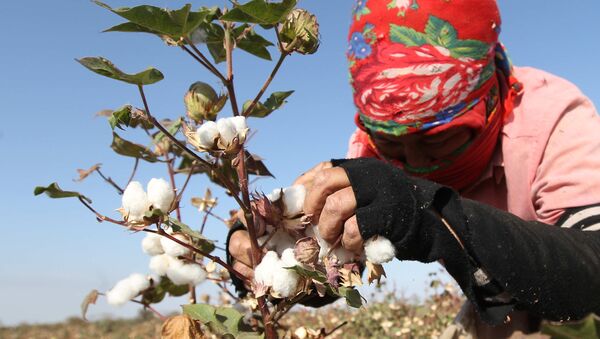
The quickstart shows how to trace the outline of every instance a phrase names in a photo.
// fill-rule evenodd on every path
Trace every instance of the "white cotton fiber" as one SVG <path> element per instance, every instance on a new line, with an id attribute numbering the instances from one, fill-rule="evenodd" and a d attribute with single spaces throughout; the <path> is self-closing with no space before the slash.
<path id="1" fill-rule="evenodd" d="M 207 273 L 200 265 L 191 263 L 187 264 L 175 259 L 176 260 L 171 261 L 166 275 L 174 283 L 178 285 L 191 284 L 196 285 L 204 281 L 207 277 Z"/>
<path id="2" fill-rule="evenodd" d="M 228 118 L 222 118 L 216 121 L 218 131 L 220 136 L 221 143 L 226 147 L 232 144 L 233 140 L 237 135 L 236 127 L 232 121 Z"/>
<path id="3" fill-rule="evenodd" d="M 340 246 L 332 250 L 332 254 L 336 256 L 338 260 L 339 264 L 345 264 L 354 261 L 355 254 L 351 252 Z"/>
<path id="4" fill-rule="evenodd" d="M 292 267 L 301 264 L 296 260 L 293 247 L 285 249 L 282 253 L 281 258 L 282 266 L 285 267 Z"/>
<path id="5" fill-rule="evenodd" d="M 324 240 L 320 235 L 317 224 L 312 226 L 307 227 L 305 232 L 306 236 L 315 238 L 317 241 L 320 247 L 319 254 L 319 259 L 321 260 L 326 256 L 329 251 L 330 247 L 329 243 Z"/>
<path id="6" fill-rule="evenodd" d="M 234 117 L 228 118 L 235 127 L 237 134 L 240 143 L 243 143 L 248 130 L 248 127 L 246 122 L 246 118 L 243 116 L 236 116 Z"/>
<path id="7" fill-rule="evenodd" d="M 147 189 L 147 193 L 148 199 L 153 206 L 154 209 L 160 209 L 163 213 L 168 213 L 173 202 L 175 194 L 170 184 L 166 180 L 162 179 L 153 178 L 148 182 Z"/>
<path id="8" fill-rule="evenodd" d="M 274 268 L 280 266 L 278 254 L 273 251 L 268 251 L 262 259 L 260 264 L 255 267 L 254 278 L 257 282 L 262 284 L 266 286 L 271 286 L 273 282 L 273 276 Z"/>
<path id="9" fill-rule="evenodd" d="M 207 150 L 213 149 L 216 141 L 219 137 L 219 133 L 216 122 L 210 121 L 206 121 L 199 127 L 196 133 L 198 137 L 200 146 Z"/>
<path id="10" fill-rule="evenodd" d="M 174 259 L 170 256 L 166 254 L 160 254 L 162 255 L 157 255 L 152 257 L 150 260 L 149 264 L 149 268 L 155 273 L 160 276 L 162 276 L 166 275 L 168 269 L 171 261 L 177 259 Z"/>
<path id="11" fill-rule="evenodd" d="M 272 202 L 274 202 L 280 199 L 281 197 L 282 188 L 276 188 L 278 189 L 274 189 L 271 193 L 267 194 L 266 195 L 267 199 Z"/>
<path id="12" fill-rule="evenodd" d="M 301 185 L 295 185 L 285 188 L 283 191 L 284 216 L 289 218 L 297 216 L 302 213 L 306 192 L 305 186 Z"/>
<path id="13" fill-rule="evenodd" d="M 111 290 L 106 293 L 108 303 L 115 306 L 119 306 L 124 304 L 130 300 L 134 298 L 142 291 L 146 289 L 151 285 L 147 277 L 141 274 L 135 273 L 128 277 L 118 282 Z"/>
<path id="14" fill-rule="evenodd" d="M 165 253 L 173 257 L 183 256 L 188 254 L 190 251 L 188 248 L 181 245 L 176 242 L 171 240 L 166 237 L 161 237 L 160 241 L 163 249 Z M 189 243 L 187 237 L 182 234 L 174 234 L 173 237 L 185 243 Z"/>
<path id="15" fill-rule="evenodd" d="M 272 284 L 272 291 L 278 295 L 282 297 L 290 297 L 294 296 L 297 289 L 298 284 L 299 280 L 299 275 L 294 271 L 282 267 L 278 267 L 274 269 Z"/>
<path id="16" fill-rule="evenodd" d="M 147 195 L 142 186 L 140 182 L 136 181 L 131 181 L 128 185 L 125 190 L 122 197 L 122 207 L 126 216 L 128 221 L 143 221 L 144 213 L 149 210 L 150 204 Z"/>
<path id="17" fill-rule="evenodd" d="M 145 253 L 149 255 L 154 256 L 159 255 L 164 253 L 160 240 L 162 238 L 161 236 L 154 233 L 149 233 L 143 238 L 142 243 L 142 248 Z"/>
<path id="18" fill-rule="evenodd" d="M 391 241 L 386 238 L 382 236 L 374 236 L 366 241 L 364 246 L 367 259 L 371 262 L 375 264 L 380 264 L 388 262 L 392 260 L 395 256 L 395 249 Z"/>
<path id="19" fill-rule="evenodd" d="M 285 249 L 295 246 L 296 240 L 289 234 L 285 231 L 281 229 L 278 229 L 269 242 L 269 245 L 273 246 L 274 250 L 280 255 Z"/>

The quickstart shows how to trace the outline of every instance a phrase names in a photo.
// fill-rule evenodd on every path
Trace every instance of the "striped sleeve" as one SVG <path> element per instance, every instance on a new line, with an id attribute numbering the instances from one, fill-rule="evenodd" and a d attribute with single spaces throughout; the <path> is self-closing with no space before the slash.
<path id="1" fill-rule="evenodd" d="M 570 228 L 588 231 L 596 231 L 600 230 L 600 204 L 592 205 L 581 207 L 567 209 L 558 221 L 556 225 L 565 228 Z"/>

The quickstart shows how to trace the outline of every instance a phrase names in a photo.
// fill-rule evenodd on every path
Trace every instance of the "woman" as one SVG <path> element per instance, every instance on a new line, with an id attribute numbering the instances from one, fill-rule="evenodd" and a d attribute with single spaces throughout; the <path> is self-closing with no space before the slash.
<path id="1" fill-rule="evenodd" d="M 498 38 L 501 22 L 496 2 L 492 0 L 413 1 L 409 0 L 359 0 L 353 14 L 348 54 L 357 114 L 355 118 L 358 128 L 350 140 L 349 159 L 320 164 L 297 181 L 309 187 L 304 212 L 313 214 L 322 236 L 332 243 L 342 234 L 342 245 L 349 250 L 360 251 L 363 240 L 381 234 L 394 242 L 399 260 L 440 261 L 461 287 L 478 319 L 472 332 L 484 337 L 507 336 L 517 330 L 528 332 L 535 331 L 540 319 L 561 320 L 579 319 L 592 312 L 600 312 L 600 277 L 600 231 L 600 183 L 600 119 L 592 104 L 569 82 L 537 69 L 512 67 Z M 245 231 L 233 233 L 229 246 L 234 257 L 239 259 L 247 245 Z M 249 274 L 248 268 L 238 261 L 235 265 Z"/>

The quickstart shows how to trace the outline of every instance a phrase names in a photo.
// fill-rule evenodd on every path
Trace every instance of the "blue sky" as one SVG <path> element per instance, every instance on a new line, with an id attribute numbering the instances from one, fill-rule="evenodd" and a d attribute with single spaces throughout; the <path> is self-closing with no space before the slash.
<path id="1" fill-rule="evenodd" d="M 117 157 L 110 148 L 111 132 L 105 119 L 93 116 L 98 111 L 130 103 L 141 107 L 136 88 L 92 74 L 75 62 L 76 57 L 103 55 L 127 71 L 136 71 L 152 65 L 165 73 L 165 80 L 146 89 L 150 106 L 155 116 L 173 118 L 184 113 L 182 97 L 190 83 L 200 80 L 218 84 L 181 50 L 164 46 L 156 37 L 139 34 L 99 33 L 120 21 L 116 16 L 86 1 L 77 0 L 47 1 L 3 1 L 2 11 L 6 14 L 0 24 L 5 36 L 0 61 L 4 71 L 0 80 L 0 148 L 2 187 L 0 198 L 0 257 L 0 323 L 54 322 L 77 314 L 81 299 L 91 289 L 107 290 L 117 281 L 132 272 L 147 272 L 148 257 L 140 251 L 140 234 L 131 234 L 110 224 L 97 224 L 92 215 L 74 200 L 52 200 L 32 195 L 33 187 L 57 181 L 66 189 L 77 190 L 92 198 L 97 209 L 112 216 L 120 205 L 120 197 L 95 176 L 82 183 L 73 182 L 77 170 L 101 162 L 105 173 L 122 183 L 127 180 L 133 160 Z M 314 56 L 292 56 L 269 90 L 297 90 L 286 106 L 266 120 L 251 120 L 249 126 L 258 131 L 249 144 L 251 150 L 264 158 L 277 179 L 257 181 L 256 188 L 268 191 L 278 186 L 286 186 L 299 174 L 320 161 L 344 156 L 348 137 L 353 129 L 352 119 L 354 111 L 348 84 L 345 58 L 346 34 L 353 2 L 338 0 L 303 0 L 300 5 L 317 14 L 321 25 L 322 47 Z M 600 102 L 598 59 L 600 53 L 599 40 L 600 2 L 593 0 L 570 2 L 530 0 L 500 2 L 504 22 L 502 37 L 515 64 L 541 68 L 573 81 L 596 103 Z M 249 98 L 263 81 L 273 64 L 236 53 L 236 77 L 239 98 Z M 422 293 L 428 273 L 438 267 L 396 261 L 387 268 L 396 286 L 407 295 Z M 92 318 L 135 314 L 137 307 L 109 308 L 102 300 L 90 312 Z M 152 177 L 167 177 L 164 166 L 142 163 L 137 179 L 145 183 Z M 214 220 L 208 227 L 207 235 L 223 241 L 226 228 Z M 189 192 L 199 196 L 208 187 L 215 188 L 203 179 L 193 179 Z M 198 223 L 200 216 L 185 199 L 184 220 L 193 225 Z M 185 1 L 147 1 L 158 6 L 181 7 Z M 223 215 L 234 206 L 223 197 L 218 212 Z M 134 5 L 141 1 L 109 1 L 112 6 Z M 175 310 L 180 300 L 158 307 L 162 311 Z M 195 1 L 194 5 L 223 5 L 224 1 Z M 139 141 L 140 134 L 128 130 L 121 135 Z M 198 289 L 213 290 L 203 285 Z"/>

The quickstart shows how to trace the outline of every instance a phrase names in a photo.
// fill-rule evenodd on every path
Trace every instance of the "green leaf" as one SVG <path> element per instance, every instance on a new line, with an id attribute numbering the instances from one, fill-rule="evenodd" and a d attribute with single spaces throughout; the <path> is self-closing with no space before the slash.
<path id="1" fill-rule="evenodd" d="M 216 307 L 206 304 L 194 304 L 192 305 L 182 305 L 183 313 L 194 319 L 201 321 L 205 325 L 212 331 L 221 336 L 232 336 L 236 338 L 263 338 L 263 336 L 250 331 L 248 326 L 242 322 L 243 316 L 241 313 L 234 309 L 229 307 Z"/>
<path id="2" fill-rule="evenodd" d="M 211 9 L 204 8 L 196 12 L 191 12 L 191 4 L 187 4 L 177 10 L 173 10 L 147 5 L 142 5 L 131 8 L 127 7 L 117 8 L 112 8 L 108 5 L 99 1 L 93 1 L 97 4 L 128 20 L 137 26 L 128 25 L 109 28 L 109 31 L 127 31 L 144 32 L 156 34 L 163 34 L 169 36 L 174 40 L 178 40 L 183 37 L 188 35 L 200 25 L 211 12 Z"/>
<path id="3" fill-rule="evenodd" d="M 282 22 L 296 5 L 297 0 L 284 0 L 278 3 L 268 2 L 265 0 L 252 0 L 242 5 L 238 5 L 221 17 L 221 20 L 228 21 L 248 23 L 255 23 L 263 25 L 270 25 Z"/>
<path id="4" fill-rule="evenodd" d="M 362 306 L 362 297 L 359 292 L 358 290 L 352 288 L 344 287 L 343 286 L 338 288 L 338 292 L 340 296 L 345 298 L 348 305 L 352 307 L 359 308 Z"/>
<path id="5" fill-rule="evenodd" d="M 310 278 L 322 283 L 326 283 L 327 279 L 326 274 L 320 271 L 314 271 L 306 269 L 300 266 L 296 265 L 296 266 L 286 268 L 292 270 L 299 274 L 300 276 Z"/>
<path id="6" fill-rule="evenodd" d="M 85 67 L 98 74 L 124 82 L 137 85 L 147 85 L 155 83 L 163 79 L 164 77 L 160 71 L 154 68 L 149 68 L 144 71 L 134 74 L 129 74 L 125 73 L 119 69 L 110 61 L 101 57 L 85 57 L 76 60 Z"/>
<path id="7" fill-rule="evenodd" d="M 173 231 L 185 234 L 191 237 L 193 244 L 201 250 L 206 253 L 212 252 L 215 248 L 214 242 L 207 239 L 204 236 L 187 225 L 181 222 L 175 218 L 169 217 L 165 222 L 165 224 L 171 227 Z"/>
<path id="8" fill-rule="evenodd" d="M 111 147 L 116 153 L 128 157 L 139 158 L 152 163 L 159 161 L 156 155 L 144 146 L 137 144 L 131 142 L 121 138 L 121 137 L 113 131 L 113 139 Z"/>
<path id="9" fill-rule="evenodd" d="M 426 35 L 413 29 L 408 27 L 391 24 L 390 27 L 390 38 L 393 42 L 400 43 L 408 47 L 421 46 L 427 43 L 427 39 Z"/>
<path id="10" fill-rule="evenodd" d="M 161 33 L 151 29 L 150 29 L 132 22 L 124 22 L 126 23 L 119 24 L 109 28 L 103 31 L 104 32 L 135 32 L 148 33 L 158 35 Z"/>
<path id="11" fill-rule="evenodd" d="M 251 54 L 266 60 L 272 60 L 269 52 L 267 48 L 269 46 L 273 46 L 273 43 L 256 33 L 254 29 L 247 24 L 242 25 L 234 29 L 234 35 L 237 41 L 236 46 L 241 49 Z"/>
<path id="12" fill-rule="evenodd" d="M 172 282 L 169 278 L 165 277 L 161 277 L 159 282 L 154 284 L 152 288 L 146 289 L 142 295 L 142 302 L 148 304 L 155 304 L 161 302 L 167 294 L 167 293 L 171 296 L 178 297 L 186 294 L 190 291 L 188 285 L 177 285 Z"/>
<path id="13" fill-rule="evenodd" d="M 595 315 L 590 315 L 581 321 L 562 324 L 548 323 L 542 323 L 541 333 L 549 335 L 554 339 L 566 339 L 589 338 L 600 338 L 600 318 Z"/>
<path id="14" fill-rule="evenodd" d="M 434 16 L 430 16 L 429 20 L 426 25 L 425 32 L 429 41 L 431 45 L 437 46 L 441 46 L 449 48 L 457 41 L 457 33 L 453 26 L 448 22 Z"/>
<path id="15" fill-rule="evenodd" d="M 132 127 L 134 128 L 143 125 L 144 128 L 151 129 L 155 126 L 146 118 L 145 112 L 130 105 L 125 105 L 114 111 L 108 110 L 106 115 L 108 115 L 108 121 L 113 131 L 116 128 L 123 130 L 123 125 L 128 127 Z"/>
<path id="16" fill-rule="evenodd" d="M 450 51 L 452 56 L 456 58 L 464 58 L 481 59 L 485 57 L 489 51 L 490 47 L 489 45 L 483 42 L 475 40 L 458 40 L 451 46 Z"/>
<path id="17" fill-rule="evenodd" d="M 35 187 L 34 191 L 34 195 L 39 195 L 43 193 L 47 194 L 51 198 L 69 198 L 73 197 L 80 198 L 84 200 L 89 203 L 92 203 L 91 199 L 88 198 L 77 192 L 71 191 L 65 191 L 60 188 L 56 182 L 55 182 L 45 187 L 39 186 Z"/>
<path id="18" fill-rule="evenodd" d="M 257 103 L 252 111 L 248 116 L 261 118 L 265 117 L 269 115 L 274 111 L 280 108 L 287 102 L 286 99 L 295 91 L 282 91 L 280 92 L 273 92 L 269 97 L 264 103 Z M 247 101 L 243 106 L 244 111 L 248 109 L 251 101 Z"/>

